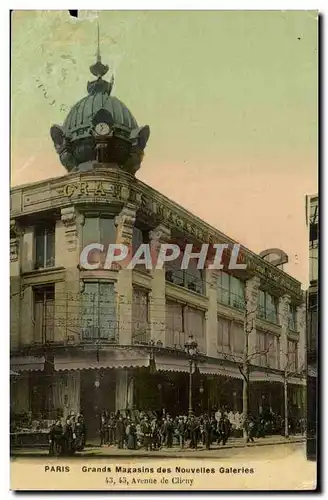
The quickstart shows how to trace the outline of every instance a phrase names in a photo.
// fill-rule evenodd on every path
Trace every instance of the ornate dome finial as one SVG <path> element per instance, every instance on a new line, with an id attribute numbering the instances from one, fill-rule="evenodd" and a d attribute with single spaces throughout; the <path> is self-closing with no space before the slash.
<path id="1" fill-rule="evenodd" d="M 98 78 L 100 78 L 104 76 L 108 71 L 109 70 L 109 66 L 108 65 L 104 65 L 101 60 L 100 49 L 100 39 L 99 28 L 99 24 L 97 21 L 97 58 L 96 63 L 90 66 L 90 70 L 92 74 Z"/>

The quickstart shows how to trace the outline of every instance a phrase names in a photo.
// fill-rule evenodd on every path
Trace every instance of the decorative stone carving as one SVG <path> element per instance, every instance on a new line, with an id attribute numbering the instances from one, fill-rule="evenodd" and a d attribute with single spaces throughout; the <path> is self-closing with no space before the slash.
<path id="1" fill-rule="evenodd" d="M 65 227 L 65 232 L 66 240 L 68 247 L 68 251 L 72 251 L 76 250 L 77 246 L 77 220 L 75 208 L 73 206 L 64 208 L 61 209 L 61 219 Z"/>
<path id="2" fill-rule="evenodd" d="M 149 231 L 149 236 L 152 248 L 157 253 L 159 252 L 161 244 L 169 241 L 171 237 L 171 230 L 164 225 L 160 224 L 153 230 Z"/>
<path id="3" fill-rule="evenodd" d="M 286 294 L 280 298 L 279 307 L 280 324 L 283 330 L 287 330 L 289 325 L 289 321 L 290 307 L 291 299 L 289 295 Z"/>
<path id="4" fill-rule="evenodd" d="M 132 242 L 133 229 L 136 218 L 136 206 L 128 202 L 123 208 L 119 215 L 115 217 L 115 224 L 117 228 L 117 242 L 123 244 L 130 245 Z"/>
<path id="5" fill-rule="evenodd" d="M 14 262 L 18 260 L 19 245 L 20 239 L 22 232 L 18 225 L 17 224 L 16 220 L 11 220 L 10 223 L 10 262 Z"/>

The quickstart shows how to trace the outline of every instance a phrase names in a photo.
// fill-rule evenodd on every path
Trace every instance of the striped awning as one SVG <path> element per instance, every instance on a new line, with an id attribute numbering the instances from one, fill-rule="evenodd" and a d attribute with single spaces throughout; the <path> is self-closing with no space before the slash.
<path id="1" fill-rule="evenodd" d="M 255 370 L 250 372 L 250 382 L 283 382 L 284 379 L 283 374 L 278 373 L 274 372 L 268 372 L 259 370 L 255 371 Z"/>
<path id="2" fill-rule="evenodd" d="M 149 353 L 135 350 L 114 349 L 110 350 L 93 350 L 65 352 L 56 354 L 55 353 L 54 366 L 55 371 L 65 371 L 78 370 L 99 369 L 122 368 L 130 368 L 145 367 L 149 366 Z"/>
<path id="3" fill-rule="evenodd" d="M 37 357 L 35 356 L 24 356 L 20 357 L 12 357 L 10 361 L 10 370 L 14 372 L 31 371 L 43 371 L 44 369 L 45 360 L 44 356 Z"/>
<path id="4" fill-rule="evenodd" d="M 241 373 L 237 366 L 230 365 L 226 364 L 217 364 L 208 362 L 210 363 L 199 364 L 199 369 L 200 373 L 204 374 L 213 375 L 218 375 L 232 378 L 241 379 L 243 378 Z"/>
<path id="5" fill-rule="evenodd" d="M 189 363 L 188 359 L 181 359 L 173 357 L 165 356 L 163 357 L 157 357 L 155 361 L 156 369 L 158 371 L 164 371 L 185 372 L 189 372 Z"/>

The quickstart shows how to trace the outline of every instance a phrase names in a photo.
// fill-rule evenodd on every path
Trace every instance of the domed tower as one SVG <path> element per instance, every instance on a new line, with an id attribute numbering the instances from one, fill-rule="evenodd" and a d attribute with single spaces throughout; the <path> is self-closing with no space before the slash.
<path id="1" fill-rule="evenodd" d="M 140 167 L 150 132 L 149 125 L 139 127 L 136 120 L 125 104 L 111 94 L 114 82 L 114 76 L 109 83 L 103 79 L 109 68 L 102 63 L 99 48 L 99 26 L 98 28 L 98 39 L 97 62 L 90 67 L 91 72 L 97 79 L 87 83 L 88 95 L 76 103 L 69 112 L 62 126 L 53 125 L 50 130 L 50 134 L 61 162 L 68 172 L 83 171 L 93 169 L 95 163 L 102 164 L 114 164 L 133 175 Z"/>

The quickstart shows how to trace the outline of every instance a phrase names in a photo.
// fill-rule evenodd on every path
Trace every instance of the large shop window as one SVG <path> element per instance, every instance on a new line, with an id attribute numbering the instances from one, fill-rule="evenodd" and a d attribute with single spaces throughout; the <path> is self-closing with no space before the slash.
<path id="1" fill-rule="evenodd" d="M 137 343 L 148 343 L 150 339 L 149 310 L 149 292 L 140 288 L 133 288 L 132 311 L 132 342 Z"/>
<path id="2" fill-rule="evenodd" d="M 298 352 L 297 347 L 297 342 L 295 341 L 288 340 L 288 371 L 291 372 L 296 371 L 298 366 L 297 360 L 298 356 L 297 357 Z"/>
<path id="3" fill-rule="evenodd" d="M 238 323 L 234 322 L 232 323 L 233 341 L 233 350 L 237 355 L 241 355 L 244 353 L 245 345 L 245 337 L 244 324 L 242 323 Z"/>
<path id="4" fill-rule="evenodd" d="M 168 262 L 165 267 L 166 271 L 166 280 L 200 294 L 205 294 L 205 289 L 204 270 L 197 269 L 198 259 L 190 259 L 188 269 L 181 269 L 182 259 L 183 257 L 181 253 L 180 257 L 171 262 Z"/>
<path id="5" fill-rule="evenodd" d="M 220 271 L 218 277 L 217 289 L 218 291 L 218 301 L 223 304 L 231 306 L 241 310 L 245 308 L 245 282 L 227 273 Z"/>
<path id="6" fill-rule="evenodd" d="M 291 304 L 290 304 L 289 308 L 288 327 L 289 329 L 293 331 L 297 331 L 297 308 L 295 305 Z"/>
<path id="7" fill-rule="evenodd" d="M 254 359 L 255 363 L 261 366 L 267 366 L 273 368 L 278 368 L 279 364 L 278 342 L 276 336 L 268 332 L 256 331 L 256 350 L 254 354 Z"/>
<path id="8" fill-rule="evenodd" d="M 105 260 L 109 244 L 116 244 L 116 227 L 113 218 L 109 215 L 99 215 L 89 215 L 85 216 L 82 232 L 82 236 L 83 248 L 91 244 L 95 243 L 104 245 L 104 252 L 101 253 L 99 250 L 94 250 L 89 253 L 88 260 L 90 264 L 101 262 L 102 264 Z"/>
<path id="9" fill-rule="evenodd" d="M 186 315 L 185 325 L 186 329 L 186 337 L 193 336 L 194 340 L 198 343 L 198 350 L 203 353 L 206 352 L 205 327 L 205 312 L 201 310 L 187 306 L 185 311 Z"/>
<path id="10" fill-rule="evenodd" d="M 232 323 L 230 320 L 219 317 L 218 319 L 217 328 L 218 326 L 217 334 L 217 338 L 218 350 L 225 353 L 231 353 L 231 337 Z"/>
<path id="11" fill-rule="evenodd" d="M 148 244 L 149 242 L 149 238 L 148 231 L 143 230 L 137 227 L 133 227 L 132 244 L 132 251 L 133 255 L 134 255 L 140 246 L 144 244 Z M 135 269 L 138 270 L 145 272 L 149 272 L 145 264 L 136 264 Z M 146 256 L 144 252 L 140 255 L 140 259 L 145 259 Z"/>
<path id="12" fill-rule="evenodd" d="M 55 222 L 49 222 L 45 223 L 39 224 L 35 227 L 35 269 L 41 269 L 55 266 Z"/>
<path id="13" fill-rule="evenodd" d="M 261 290 L 260 289 L 259 294 L 258 309 L 257 314 L 259 318 L 264 319 L 272 323 L 278 324 L 278 299 L 270 294 Z"/>
<path id="14" fill-rule="evenodd" d="M 184 323 L 184 305 L 173 301 L 166 300 L 166 336 L 165 343 L 167 347 L 174 347 L 183 348 L 185 342 Z"/>
<path id="15" fill-rule="evenodd" d="M 82 294 L 82 309 L 81 313 L 82 339 L 87 340 L 101 339 L 115 341 L 117 331 L 116 314 L 116 297 L 113 283 L 103 282 L 85 282 L 84 292 Z"/>
<path id="16" fill-rule="evenodd" d="M 318 308 L 317 293 L 309 293 L 308 316 L 308 346 L 310 351 L 315 351 L 317 343 L 318 321 Z"/>
<path id="17" fill-rule="evenodd" d="M 38 287 L 34 289 L 34 341 L 38 343 L 44 343 L 54 341 L 55 312 L 55 288 L 54 283 L 45 287 Z"/>

